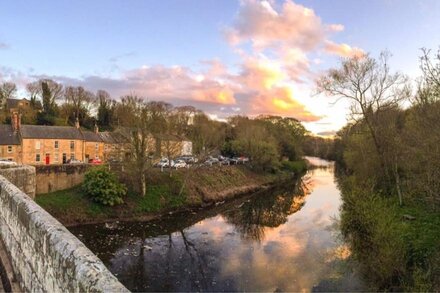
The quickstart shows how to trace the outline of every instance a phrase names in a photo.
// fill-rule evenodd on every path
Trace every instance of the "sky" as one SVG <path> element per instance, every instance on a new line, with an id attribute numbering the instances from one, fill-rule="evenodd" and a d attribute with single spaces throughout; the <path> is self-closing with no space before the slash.
<path id="1" fill-rule="evenodd" d="M 115 99 L 128 94 L 135 94 L 148 100 L 162 100 L 177 105 L 192 105 L 206 112 L 214 119 L 223 119 L 236 114 L 253 116 L 267 114 L 298 118 L 313 134 L 332 134 L 347 122 L 348 103 L 343 101 L 336 103 L 334 98 L 316 94 L 315 80 L 328 69 L 338 65 L 341 58 L 368 53 L 376 57 L 383 49 L 392 52 L 391 67 L 415 79 L 419 74 L 418 58 L 422 47 L 436 50 L 440 45 L 440 0 L 380 0 L 362 1 L 340 0 L 336 1 L 316 0 L 240 0 L 201 0 L 127 1 L 119 0 L 73 1 L 68 0 L 46 1 L 0 0 L 0 81 L 14 81 L 21 89 L 20 94 L 25 95 L 24 85 L 40 78 L 50 78 L 67 85 L 81 85 L 92 91 L 105 88 Z"/>

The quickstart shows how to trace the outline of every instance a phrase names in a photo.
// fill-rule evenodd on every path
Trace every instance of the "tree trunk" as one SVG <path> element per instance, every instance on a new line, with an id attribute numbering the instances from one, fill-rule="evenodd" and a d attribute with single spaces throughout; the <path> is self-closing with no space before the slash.
<path id="1" fill-rule="evenodd" d="M 394 169 L 393 167 L 395 181 L 397 193 L 399 198 L 399 205 L 402 206 L 403 202 L 401 189 L 400 182 L 400 176 L 398 172 L 397 160 L 397 156 L 395 156 L 394 165 Z"/>
<path id="2" fill-rule="evenodd" d="M 142 172 L 141 177 L 141 190 L 142 196 L 146 196 L 147 191 L 146 184 L 146 177 L 144 172 Z"/>

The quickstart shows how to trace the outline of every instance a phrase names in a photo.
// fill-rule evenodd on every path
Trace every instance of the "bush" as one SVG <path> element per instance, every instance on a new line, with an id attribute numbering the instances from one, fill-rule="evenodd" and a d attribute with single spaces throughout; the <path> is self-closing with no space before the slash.
<path id="1" fill-rule="evenodd" d="M 282 170 L 283 170 L 296 173 L 297 174 L 304 172 L 307 170 L 307 165 L 305 161 L 304 160 L 301 160 L 297 161 L 283 161 L 282 164 Z"/>
<path id="2" fill-rule="evenodd" d="M 98 202 L 104 205 L 108 205 L 112 206 L 116 204 L 124 203 L 122 197 L 126 195 L 127 190 L 125 186 L 119 182 L 114 173 L 110 172 L 104 167 L 97 167 L 93 168 L 86 172 L 84 182 L 82 186 L 85 193 L 89 197 L 94 201 Z"/>

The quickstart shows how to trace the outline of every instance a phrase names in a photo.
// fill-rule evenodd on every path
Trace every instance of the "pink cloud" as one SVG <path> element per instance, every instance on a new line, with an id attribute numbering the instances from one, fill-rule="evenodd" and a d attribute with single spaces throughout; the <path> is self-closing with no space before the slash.
<path id="1" fill-rule="evenodd" d="M 322 41 L 325 37 L 325 29 L 321 22 L 320 18 L 315 14 L 313 10 L 297 4 L 289 0 L 285 1 L 280 9 L 277 11 L 270 2 L 266 1 L 250 0 L 243 0 L 234 26 L 226 30 L 226 37 L 230 44 L 237 45 L 243 42 L 250 41 L 255 48 L 265 48 L 283 43 L 306 50 L 311 50 L 316 48 Z"/>
<path id="2" fill-rule="evenodd" d="M 333 42 L 329 41 L 327 41 L 325 47 L 326 52 L 337 55 L 343 57 L 361 56 L 365 54 L 365 52 L 361 49 L 356 47 L 352 47 L 349 45 L 344 43 L 340 44 L 337 44 Z"/>

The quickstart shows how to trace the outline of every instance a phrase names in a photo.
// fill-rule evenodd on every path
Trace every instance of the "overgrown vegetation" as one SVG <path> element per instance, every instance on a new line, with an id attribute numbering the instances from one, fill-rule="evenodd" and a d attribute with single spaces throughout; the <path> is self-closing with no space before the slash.
<path id="1" fill-rule="evenodd" d="M 340 68 L 330 70 L 318 83 L 318 88 L 327 94 L 352 101 L 350 123 L 337 133 L 333 146 L 326 141 L 312 138 L 306 146 L 306 153 L 320 153 L 327 157 L 332 157 L 343 164 L 346 174 L 339 179 L 342 187 L 344 203 L 342 211 L 341 226 L 347 240 L 352 246 L 353 257 L 358 260 L 366 276 L 371 280 L 372 290 L 436 291 L 440 288 L 439 252 L 440 240 L 439 216 L 440 204 L 440 150 L 437 145 L 440 139 L 440 53 L 431 58 L 429 50 L 424 50 L 420 61 L 423 74 L 414 93 L 411 89 L 406 77 L 400 73 L 392 73 L 388 63 L 389 54 L 382 54 L 377 60 L 369 56 L 359 56 L 343 60 Z"/>
<path id="2" fill-rule="evenodd" d="M 123 198 L 126 194 L 127 189 L 123 184 L 119 183 L 118 179 L 115 174 L 111 172 L 104 165 L 99 167 L 91 168 L 85 173 L 84 177 L 84 181 L 82 185 L 82 189 L 84 193 L 94 201 L 102 204 L 111 206 L 123 203 Z"/>
<path id="3" fill-rule="evenodd" d="M 210 168 L 200 168 L 189 175 L 183 170 L 177 170 L 172 177 L 158 170 L 152 170 L 147 173 L 147 179 L 150 183 L 147 187 L 146 197 L 139 196 L 134 190 L 129 190 L 124 198 L 124 203 L 114 206 L 106 206 L 93 200 L 85 194 L 80 186 L 75 188 L 37 196 L 35 201 L 56 218 L 66 225 L 107 221 L 114 219 L 121 220 L 125 219 L 148 218 L 164 212 L 192 206 L 199 206 L 206 200 L 205 196 L 210 195 L 214 200 L 218 193 L 249 185 L 257 186 L 275 182 L 279 179 L 280 174 L 256 174 L 244 166 L 234 166 L 220 167 Z"/>

